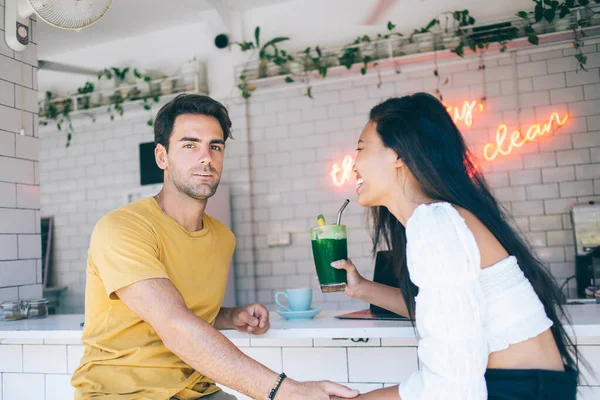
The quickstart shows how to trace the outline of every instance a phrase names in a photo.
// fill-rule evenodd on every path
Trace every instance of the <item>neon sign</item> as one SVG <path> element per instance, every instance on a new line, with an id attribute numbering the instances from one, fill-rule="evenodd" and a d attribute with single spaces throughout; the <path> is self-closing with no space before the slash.
<path id="1" fill-rule="evenodd" d="M 331 175 L 334 185 L 340 187 L 344 185 L 348 181 L 351 179 L 351 176 L 354 162 L 352 156 L 346 155 L 343 160 L 341 166 L 336 163 L 332 166 Z"/>
<path id="2" fill-rule="evenodd" d="M 519 130 L 514 131 L 508 136 L 508 127 L 504 124 L 499 125 L 496 131 L 495 142 L 486 144 L 483 150 L 483 156 L 488 161 L 493 161 L 500 155 L 505 156 L 511 154 L 514 149 L 522 147 L 525 143 L 534 141 L 534 140 L 551 132 L 554 122 L 557 128 L 563 126 L 569 118 L 568 113 L 561 119 L 557 112 L 553 112 L 550 116 L 547 123 L 543 124 L 531 124 L 523 136 Z M 341 187 L 350 180 L 353 170 L 354 161 L 352 156 L 346 155 L 341 164 L 334 163 L 331 170 L 330 175 L 335 186 Z M 472 111 L 478 106 L 479 112 L 483 111 L 483 104 L 477 101 L 465 101 L 461 109 L 454 106 L 447 106 L 446 109 L 453 117 L 454 122 L 463 121 L 467 126 L 471 126 L 473 121 Z M 471 157 L 471 161 L 474 165 L 476 171 L 479 167 Z M 469 171 L 470 176 L 474 171 Z"/>
<path id="3" fill-rule="evenodd" d="M 454 123 L 458 123 L 460 121 L 464 121 L 465 125 L 472 126 L 473 118 L 473 111 L 476 105 L 479 112 L 483 112 L 484 108 L 484 104 L 476 100 L 471 101 L 465 101 L 460 109 L 458 106 L 449 106 L 445 104 L 447 112 L 451 115 Z"/>
<path id="4" fill-rule="evenodd" d="M 517 130 L 513 131 L 508 140 L 507 137 L 508 127 L 504 124 L 499 125 L 496 134 L 495 143 L 489 143 L 484 146 L 484 158 L 489 161 L 493 160 L 499 155 L 505 156 L 511 153 L 515 147 L 518 148 L 522 147 L 526 142 L 531 142 L 540 136 L 542 136 L 550 132 L 554 121 L 557 125 L 559 127 L 565 124 L 568 118 L 568 114 L 565 114 L 564 118 L 561 120 L 558 113 L 555 112 L 550 115 L 549 122 L 543 125 L 537 124 L 531 125 L 524 136 Z"/>

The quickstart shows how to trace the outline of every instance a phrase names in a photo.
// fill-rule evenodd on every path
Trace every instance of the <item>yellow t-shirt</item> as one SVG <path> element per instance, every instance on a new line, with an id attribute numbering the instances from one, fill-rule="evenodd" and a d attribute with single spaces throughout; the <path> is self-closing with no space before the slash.
<path id="1" fill-rule="evenodd" d="M 138 281 L 154 278 L 168 278 L 181 293 L 189 309 L 208 323 L 213 324 L 224 298 L 229 264 L 235 248 L 235 236 L 225 225 L 205 214 L 203 220 L 203 230 L 190 232 L 164 213 L 152 196 L 129 204 L 106 215 L 98 222 L 93 231 L 88 254 L 84 325 L 82 339 L 85 349 L 84 355 L 71 381 L 76 390 L 75 399 L 101 398 L 106 399 L 166 400 L 173 396 L 184 400 L 197 398 L 219 391 L 218 387 L 209 379 L 196 372 L 176 355 L 167 349 L 152 327 L 137 316 L 116 296 L 115 291 Z"/>

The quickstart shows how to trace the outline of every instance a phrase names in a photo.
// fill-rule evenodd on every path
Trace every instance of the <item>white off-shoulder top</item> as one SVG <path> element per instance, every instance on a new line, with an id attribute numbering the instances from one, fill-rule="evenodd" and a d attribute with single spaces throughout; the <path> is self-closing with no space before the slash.
<path id="1" fill-rule="evenodd" d="M 552 326 L 552 322 L 547 316 L 539 298 L 519 267 L 516 258 L 511 256 L 487 268 L 481 269 L 480 252 L 472 233 L 456 209 L 446 202 L 419 205 L 406 223 L 407 249 L 407 264 L 412 281 L 420 288 L 416 299 L 416 325 L 420 338 L 418 350 L 420 369 L 399 385 L 399 393 L 402 400 L 464 400 L 487 399 L 486 383 L 484 378 L 489 353 L 504 349 L 510 345 L 538 335 Z"/>

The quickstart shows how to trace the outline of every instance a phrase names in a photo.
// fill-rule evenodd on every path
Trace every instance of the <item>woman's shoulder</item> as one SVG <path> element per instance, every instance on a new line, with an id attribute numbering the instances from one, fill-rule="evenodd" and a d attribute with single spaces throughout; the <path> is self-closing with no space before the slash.
<path id="1" fill-rule="evenodd" d="M 431 225 L 452 224 L 463 219 L 457 208 L 449 202 L 443 202 L 439 202 L 423 203 L 417 206 L 410 217 L 408 219 L 406 225 L 406 230 L 413 228 L 418 229 L 423 227 L 423 225 L 429 226 Z"/>
<path id="2" fill-rule="evenodd" d="M 450 235 L 460 236 L 468 242 L 474 241 L 478 249 L 484 249 L 480 255 L 482 268 L 492 265 L 510 255 L 494 235 L 480 219 L 472 212 L 464 208 L 448 202 L 434 202 L 421 204 L 417 207 L 407 223 L 407 236 L 412 232 L 414 237 L 421 237 L 425 235 L 431 238 L 437 238 L 437 241 L 444 241 L 447 245 L 452 242 Z"/>
<path id="3" fill-rule="evenodd" d="M 411 279 L 420 287 L 439 284 L 451 284 L 470 281 L 476 278 L 479 272 L 480 256 L 477 243 L 459 212 L 452 204 L 445 202 L 435 202 L 437 203 L 422 204 L 417 207 L 406 225 L 407 249 L 407 258 Z"/>

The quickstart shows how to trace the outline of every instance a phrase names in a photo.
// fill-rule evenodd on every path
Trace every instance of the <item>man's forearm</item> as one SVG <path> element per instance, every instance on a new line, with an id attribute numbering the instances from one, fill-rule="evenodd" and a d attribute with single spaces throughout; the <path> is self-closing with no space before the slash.
<path id="1" fill-rule="evenodd" d="M 173 316 L 169 325 L 158 332 L 166 347 L 198 372 L 216 381 L 254 398 L 266 398 L 277 378 L 277 374 L 244 354 L 216 329 L 195 315 L 190 312 Z"/>

